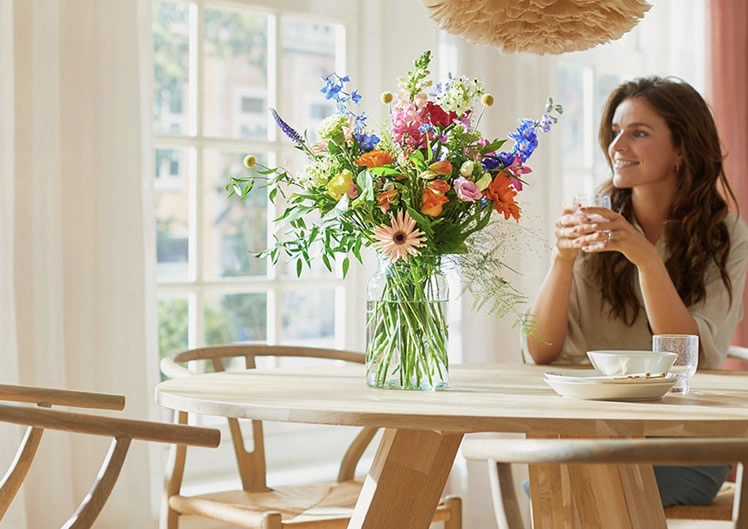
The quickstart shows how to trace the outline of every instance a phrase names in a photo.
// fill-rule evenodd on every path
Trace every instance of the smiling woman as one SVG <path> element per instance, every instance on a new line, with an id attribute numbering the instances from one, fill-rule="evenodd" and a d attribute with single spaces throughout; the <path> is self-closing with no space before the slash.
<path id="1" fill-rule="evenodd" d="M 623 83 L 611 92 L 602 111 L 599 138 L 612 174 L 599 191 L 611 195 L 612 208 L 565 206 L 557 222 L 555 257 L 531 311 L 534 318 L 536 335 L 528 339 L 528 350 L 537 363 L 564 362 L 587 363 L 586 351 L 600 349 L 650 350 L 653 334 L 698 334 L 700 346 L 699 367 L 720 368 L 726 356 L 732 334 L 743 313 L 742 296 L 748 263 L 748 226 L 728 209 L 726 198 L 736 201 L 722 166 L 723 155 L 717 130 L 708 105 L 695 89 L 681 80 L 648 76 Z M 663 505 L 709 504 L 727 475 L 728 467 L 680 467 L 656 469 Z M 590 218 L 600 214 L 605 223 Z"/>

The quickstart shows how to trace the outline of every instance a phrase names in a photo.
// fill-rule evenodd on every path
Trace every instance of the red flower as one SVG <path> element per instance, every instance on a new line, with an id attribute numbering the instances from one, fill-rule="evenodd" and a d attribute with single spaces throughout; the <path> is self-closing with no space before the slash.
<path id="1" fill-rule="evenodd" d="M 419 115 L 420 121 L 430 123 L 435 126 L 440 126 L 445 127 L 452 123 L 458 116 L 456 112 L 452 111 L 448 113 L 438 105 L 430 101 L 420 110 Z"/>

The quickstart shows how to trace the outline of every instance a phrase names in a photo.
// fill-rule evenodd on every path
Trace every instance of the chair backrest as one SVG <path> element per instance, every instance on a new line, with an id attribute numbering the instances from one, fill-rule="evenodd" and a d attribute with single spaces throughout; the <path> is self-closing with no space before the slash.
<path id="1" fill-rule="evenodd" d="M 188 350 L 177 354 L 172 358 L 163 359 L 161 365 L 162 373 L 171 378 L 195 375 L 187 368 L 188 363 L 194 361 L 208 361 L 214 371 L 225 371 L 229 362 L 234 369 L 238 358 L 241 362 L 239 368 L 254 369 L 257 365 L 257 358 L 262 357 L 289 358 L 289 357 L 333 360 L 363 364 L 365 354 L 355 352 L 331 349 L 294 346 L 259 344 L 235 344 L 229 345 L 210 346 Z M 267 483 L 265 444 L 262 421 L 251 419 L 252 449 L 248 451 L 239 421 L 234 418 L 227 418 L 239 474 L 243 489 L 248 492 L 261 492 L 269 490 Z M 341 462 L 337 479 L 341 482 L 353 478 L 357 464 L 376 432 L 378 428 L 363 428 L 349 447 Z M 178 493 L 184 468 L 186 453 L 184 448 L 177 447 L 173 458 L 174 464 L 167 481 L 167 496 Z M 174 417 L 178 423 L 186 424 L 188 419 L 186 412 L 177 412 Z"/>
<path id="2" fill-rule="evenodd" d="M 631 464 L 648 463 L 662 465 L 707 465 L 740 462 L 740 467 L 736 487 L 733 517 L 736 529 L 748 529 L 748 498 L 742 494 L 747 476 L 743 469 L 748 459 L 748 438 L 662 438 L 628 439 L 540 439 L 493 438 L 489 439 L 465 439 L 461 448 L 464 458 L 472 460 L 483 460 L 495 463 L 499 469 L 509 463 L 552 463 Z M 506 520 L 498 522 L 513 529 L 522 527 L 521 518 L 507 509 Z M 505 502 L 511 504 L 513 500 L 513 491 Z"/>
<path id="3" fill-rule="evenodd" d="M 218 430 L 127 419 L 49 409 L 53 405 L 73 406 L 87 408 L 120 410 L 124 408 L 125 400 L 123 396 L 26 386 L 0 385 L 0 400 L 28 403 L 33 403 L 38 406 L 0 404 L 0 421 L 29 427 L 20 443 L 14 459 L 0 483 L 0 521 L 5 514 L 23 482 L 34 459 L 44 431 L 50 429 L 82 434 L 112 437 L 112 443 L 90 490 L 64 525 L 64 529 L 86 529 L 92 526 L 110 495 L 119 476 L 132 439 L 169 443 L 180 443 L 211 447 L 217 447 L 220 441 L 220 434 Z"/>

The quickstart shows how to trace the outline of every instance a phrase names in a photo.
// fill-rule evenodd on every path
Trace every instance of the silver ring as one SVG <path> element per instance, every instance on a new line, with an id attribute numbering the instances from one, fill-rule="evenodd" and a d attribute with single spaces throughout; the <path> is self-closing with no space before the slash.
<path id="1" fill-rule="evenodd" d="M 609 230 L 602 230 L 606 233 L 607 237 L 607 241 L 609 242 L 613 240 L 613 231 Z"/>

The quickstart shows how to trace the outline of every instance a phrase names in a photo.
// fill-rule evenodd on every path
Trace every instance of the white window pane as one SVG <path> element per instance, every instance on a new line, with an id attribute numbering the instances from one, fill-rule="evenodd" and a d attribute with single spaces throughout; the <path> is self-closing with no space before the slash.
<path id="1" fill-rule="evenodd" d="M 212 279 L 229 277 L 265 275 L 267 271 L 267 259 L 255 257 L 251 254 L 264 250 L 267 246 L 267 224 L 268 220 L 267 203 L 267 188 L 257 185 L 243 201 L 236 196 L 229 197 L 225 188 L 231 177 L 248 176 L 257 176 L 260 166 L 248 170 L 243 164 L 244 152 L 229 152 L 213 149 L 205 149 L 203 159 L 205 188 L 201 194 L 205 202 L 204 212 L 202 255 L 205 267 L 205 278 Z M 267 154 L 255 154 L 259 165 L 268 166 Z"/>
<path id="2" fill-rule="evenodd" d="M 322 346 L 329 345 L 335 335 L 335 288 L 307 288 L 290 290 L 283 293 L 281 297 L 281 342 L 287 344 L 292 344 L 296 343 L 311 346 Z"/>
<path id="3" fill-rule="evenodd" d="M 326 76 L 335 72 L 338 61 L 339 38 L 343 33 L 338 25 L 292 17 L 282 17 L 281 24 L 280 84 L 278 110 L 282 117 L 299 132 L 308 131 L 311 138 L 320 119 L 335 113 L 334 104 L 326 99 L 320 91 L 322 84 L 321 76 Z M 336 72 L 342 75 L 346 72 Z"/>
<path id="4" fill-rule="evenodd" d="M 189 4 L 175 2 L 155 1 L 152 9 L 153 21 L 154 99 L 153 108 L 154 131 L 158 134 L 176 135 L 187 134 L 190 129 L 189 100 Z"/>
<path id="5" fill-rule="evenodd" d="M 234 294 L 210 294 L 205 296 L 205 308 L 203 313 L 204 329 L 204 344 L 209 345 L 224 344 L 249 341 L 267 341 L 267 298 L 265 293 L 236 293 Z"/>
<path id="6" fill-rule="evenodd" d="M 266 138 L 268 134 L 268 55 L 267 51 L 269 16 L 242 10 L 210 8 L 205 10 L 204 77 L 202 97 L 204 122 L 204 133 L 208 136 L 239 138 Z"/>
<path id="7" fill-rule="evenodd" d="M 155 148 L 155 172 L 154 185 L 157 261 L 157 277 L 159 281 L 186 281 L 190 275 L 189 259 L 189 235 L 190 231 L 189 220 L 189 184 L 193 169 L 190 162 L 192 150 L 183 148 Z"/>
<path id="8" fill-rule="evenodd" d="M 159 337 L 159 354 L 161 358 L 175 354 L 188 348 L 188 340 L 189 304 L 188 295 L 180 296 L 160 295 L 158 301 Z"/>
<path id="9" fill-rule="evenodd" d="M 595 80 L 593 121 L 594 125 L 593 133 L 594 143 L 594 164 L 597 176 L 596 181 L 596 185 L 610 177 L 610 170 L 597 140 L 598 131 L 597 127 L 600 122 L 602 115 L 603 106 L 612 90 L 620 84 L 624 79 L 619 75 L 611 74 L 598 74 Z"/>

